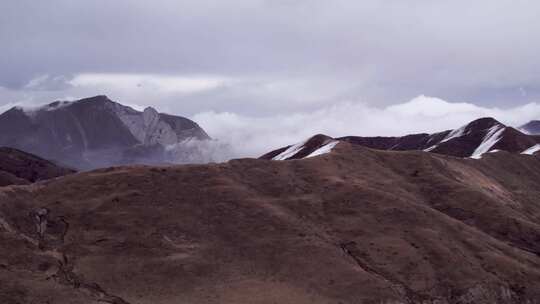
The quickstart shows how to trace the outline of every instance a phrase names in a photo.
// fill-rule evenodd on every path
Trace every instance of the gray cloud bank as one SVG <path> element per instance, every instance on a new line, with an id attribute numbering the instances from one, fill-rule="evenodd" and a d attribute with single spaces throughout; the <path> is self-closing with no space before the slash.
<path id="1" fill-rule="evenodd" d="M 236 157 L 247 157 L 258 156 L 277 148 L 298 142 L 316 134 L 321 133 L 336 137 L 349 135 L 366 136 L 396 136 L 417 133 L 432 133 L 457 128 L 475 119 L 482 117 L 493 117 L 508 125 L 517 127 L 530 120 L 540 118 L 540 103 L 531 103 L 504 109 L 493 107 L 482 107 L 467 103 L 452 103 L 439 99 L 422 95 L 403 103 L 381 108 L 358 102 L 342 102 L 310 112 L 296 113 L 256 118 L 227 112 L 207 112 L 198 114 L 193 117 L 197 121 L 211 134 L 222 141 L 230 144 L 230 153 Z"/>
<path id="2" fill-rule="evenodd" d="M 218 1 L 202 0 L 167 0 L 145 1 L 140 0 L 50 1 L 8 0 L 0 2 L 0 110 L 19 104 L 41 104 L 60 99 L 71 99 L 104 94 L 122 103 L 138 106 L 152 105 L 162 111 L 196 118 L 214 137 L 232 142 L 237 155 L 255 155 L 269 148 L 299 140 L 318 131 L 332 135 L 388 135 L 453 128 L 469 119 L 488 115 L 517 124 L 540 116 L 536 110 L 540 95 L 540 22 L 540 2 L 529 0 L 430 1 L 422 0 L 401 1 L 245 0 Z M 418 96 L 423 94 L 455 102 L 468 101 L 469 105 L 448 103 Z M 425 108 L 442 113 L 415 113 Z"/>
<path id="3" fill-rule="evenodd" d="M 33 79 L 45 74 L 62 77 L 84 73 L 198 74 L 254 79 L 300 82 L 311 88 L 324 89 L 328 94 L 356 98 L 375 103 L 396 103 L 423 94 L 449 99 L 466 99 L 482 104 L 526 102 L 539 96 L 540 40 L 539 2 L 522 0 L 436 1 L 414 0 L 410 1 L 234 0 L 230 1 L 190 0 L 183 1 L 167 0 L 147 1 L 137 0 L 53 1 L 7 0 L 0 3 L 0 42 L 2 46 L 0 86 L 20 89 Z"/>

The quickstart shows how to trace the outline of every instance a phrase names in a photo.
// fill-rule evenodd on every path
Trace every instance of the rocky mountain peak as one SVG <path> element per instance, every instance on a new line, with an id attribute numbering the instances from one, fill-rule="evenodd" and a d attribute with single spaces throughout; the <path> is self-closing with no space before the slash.
<path id="1" fill-rule="evenodd" d="M 176 145 L 188 139 L 207 140 L 208 136 L 196 123 L 184 117 L 162 114 L 152 107 L 148 107 L 141 112 L 113 101 L 104 94 L 71 102 L 57 101 L 40 107 L 28 108 L 15 108 L 0 115 L 0 145 L 17 148 L 51 160 L 55 160 L 79 169 L 84 169 L 128 163 L 123 155 L 137 146 L 137 151 L 143 151 L 142 156 L 135 162 L 144 163 L 148 159 L 154 163 L 163 161 L 167 158 L 161 151 L 165 151 L 164 147 Z M 140 146 L 159 145 L 150 150 Z"/>

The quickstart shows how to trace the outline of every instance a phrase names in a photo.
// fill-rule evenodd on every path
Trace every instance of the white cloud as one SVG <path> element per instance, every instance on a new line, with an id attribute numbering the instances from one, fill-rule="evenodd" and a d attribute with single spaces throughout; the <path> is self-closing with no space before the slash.
<path id="1" fill-rule="evenodd" d="M 438 117 L 450 115 L 476 113 L 480 114 L 484 109 L 469 103 L 450 103 L 438 98 L 421 95 L 408 102 L 390 106 L 386 108 L 388 111 L 397 115 L 410 116 L 415 116 Z"/>
<path id="2" fill-rule="evenodd" d="M 230 111 L 240 114 L 261 115 L 309 111 L 330 103 L 343 93 L 349 91 L 354 85 L 337 79 L 331 80 L 314 77 L 307 78 L 289 77 L 282 78 L 266 77 L 258 77 L 242 78 L 231 75 L 219 75 L 209 76 L 182 74 L 161 75 L 134 73 L 81 73 L 72 77 L 43 75 L 35 77 L 21 89 L 5 89 L 0 92 L 0 98 L 8 95 L 13 101 L 27 103 L 32 99 L 32 103 L 45 104 L 57 100 L 73 100 L 98 95 L 106 95 L 110 98 L 123 104 L 132 105 L 138 109 L 150 106 L 158 108 L 162 111 L 182 115 L 190 115 L 206 111 Z"/>
<path id="3" fill-rule="evenodd" d="M 3 113 L 8 110 L 12 108 L 13 107 L 22 105 L 19 103 L 6 103 L 8 104 L 0 105 L 0 114 Z"/>
<path id="4" fill-rule="evenodd" d="M 540 104 L 532 103 L 504 109 L 480 107 L 469 103 L 452 103 L 433 97 L 420 96 L 408 102 L 383 108 L 379 108 L 356 102 L 344 102 L 317 110 L 308 112 L 286 114 L 263 117 L 253 117 L 227 112 L 206 112 L 198 114 L 193 117 L 211 136 L 229 144 L 232 148 L 235 157 L 256 157 L 277 148 L 297 142 L 316 134 L 321 133 L 336 137 L 349 135 L 368 136 L 395 136 L 416 133 L 431 133 L 456 128 L 478 118 L 485 117 L 493 117 L 511 126 L 517 126 L 531 120 L 540 118 Z"/>
<path id="5" fill-rule="evenodd" d="M 66 76 L 62 75 L 53 76 L 46 74 L 40 75 L 31 79 L 23 88 L 24 90 L 31 91 L 59 91 L 69 89 L 70 85 L 69 80 Z"/>
<path id="6" fill-rule="evenodd" d="M 540 40 L 530 38 L 540 36 L 540 20 L 537 15 L 539 1 L 429 1 L 421 0 L 401 1 L 244 0 L 214 1 L 208 0 L 160 1 L 126 0 L 108 1 L 106 11 L 98 1 L 54 1 L 0 1 L 4 19 L 0 17 L 0 45 L 5 56 L 0 56 L 0 84 L 15 89 L 21 89 L 30 81 L 29 89 L 44 88 L 50 89 L 63 81 L 54 75 L 80 75 L 73 82 L 95 87 L 86 96 L 100 94 L 115 95 L 118 85 L 135 92 L 116 97 L 150 96 L 159 92 L 184 94 L 218 89 L 225 80 L 220 75 L 232 76 L 244 80 L 270 79 L 259 86 L 255 83 L 233 91 L 243 101 L 227 103 L 227 108 L 213 105 L 196 111 L 212 110 L 240 112 L 251 103 L 273 103 L 278 107 L 301 106 L 306 103 L 330 97 L 328 105 L 336 95 L 367 100 L 378 105 L 389 105 L 423 93 L 451 99 L 461 98 L 489 105 L 505 105 L 516 100 L 522 103 L 538 100 L 540 96 L 539 52 Z M 209 104 L 208 100 L 197 99 L 191 102 Z M 50 74 L 49 78 L 33 78 L 41 74 Z M 267 106 L 250 111 L 267 111 Z M 194 109 L 194 105 L 182 105 Z"/>
<path id="7" fill-rule="evenodd" d="M 83 74 L 73 78 L 71 89 L 59 92 L 47 91 L 15 91 L 0 87 L 0 96 L 5 96 L 5 105 L 0 107 L 0 112 L 16 105 L 30 107 L 49 103 L 56 100 L 73 100 L 99 94 L 107 94 L 111 99 L 140 110 L 151 105 L 161 112 L 190 117 L 197 122 L 216 140 L 231 147 L 227 152 L 227 157 L 255 157 L 279 147 L 298 142 L 317 133 L 321 133 L 336 137 L 349 135 L 370 136 L 396 136 L 414 133 L 433 132 L 456 128 L 479 117 L 494 117 L 507 125 L 517 126 L 534 119 L 540 119 L 540 104 L 534 103 L 513 106 L 509 108 L 485 107 L 466 102 L 448 102 L 442 99 L 421 95 L 407 102 L 384 107 L 353 99 L 339 102 L 336 91 L 318 88 L 300 81 L 281 81 L 265 78 L 245 80 L 229 77 L 191 78 L 187 76 L 154 76 L 143 74 Z M 166 93 L 176 84 L 185 89 L 179 90 L 187 93 Z M 139 82 L 149 84 L 144 88 L 136 87 Z M 206 89 L 209 91 L 193 91 Z"/>
<path id="8" fill-rule="evenodd" d="M 49 75 L 45 74 L 46 75 L 41 75 L 35 78 L 34 78 L 27 83 L 24 88 L 28 89 L 32 89 L 39 86 L 45 82 L 49 79 Z"/>
<path id="9" fill-rule="evenodd" d="M 146 74 L 125 74 L 103 73 L 84 73 L 75 76 L 69 83 L 76 87 L 98 87 L 101 89 L 129 90 L 150 91 L 157 93 L 175 93 L 186 94 L 193 93 L 215 89 L 226 84 L 233 80 L 222 77 L 210 76 L 173 76 Z"/>

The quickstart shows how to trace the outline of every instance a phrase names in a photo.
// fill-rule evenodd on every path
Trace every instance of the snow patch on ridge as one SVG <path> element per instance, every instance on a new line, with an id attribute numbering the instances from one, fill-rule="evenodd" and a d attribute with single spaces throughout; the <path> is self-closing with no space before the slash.
<path id="1" fill-rule="evenodd" d="M 302 142 L 291 146 L 281 153 L 273 157 L 272 160 L 285 160 L 293 156 L 302 149 L 307 141 L 307 140 Z"/>
<path id="2" fill-rule="evenodd" d="M 472 154 L 470 157 L 475 159 L 479 159 L 483 156 L 482 155 L 490 151 L 490 150 L 501 138 L 502 133 L 503 133 L 506 128 L 504 126 L 500 125 L 494 125 L 496 126 L 491 127 L 481 143 Z"/>
<path id="3" fill-rule="evenodd" d="M 306 147 L 306 145 L 311 146 L 307 143 L 309 143 L 311 139 L 309 139 L 302 142 L 296 144 L 289 147 L 284 151 L 277 155 L 272 158 L 272 160 L 286 160 L 290 159 L 303 150 L 307 149 L 311 150 L 311 147 Z M 309 158 L 325 154 L 330 152 L 340 141 L 332 139 L 330 140 L 326 140 L 317 148 L 303 158 Z"/>
<path id="4" fill-rule="evenodd" d="M 450 132 L 440 143 L 443 143 L 455 138 L 461 137 L 461 136 L 465 135 L 465 131 L 468 126 L 469 125 L 464 125 L 466 126 L 463 126 Z"/>
<path id="5" fill-rule="evenodd" d="M 336 140 L 334 140 L 324 145 L 311 153 L 304 158 L 308 158 L 325 154 L 331 152 L 331 150 L 340 142 Z"/>
<path id="6" fill-rule="evenodd" d="M 520 154 L 532 155 L 539 151 L 540 151 L 540 144 L 537 144 L 527 149 Z"/>
<path id="7" fill-rule="evenodd" d="M 452 130 L 448 135 L 439 142 L 438 143 L 427 148 L 422 151 L 426 152 L 430 152 L 437 148 L 440 144 L 447 142 L 455 138 L 458 138 L 463 136 L 469 133 L 470 132 L 465 132 L 467 128 L 470 125 L 465 125 L 457 129 Z M 431 134 L 431 138 L 428 141 L 428 143 L 432 141 L 433 139 L 433 135 L 435 134 Z"/>
<path id="8" fill-rule="evenodd" d="M 423 150 L 425 152 L 430 152 L 432 151 L 438 147 L 438 144 L 437 144 L 435 145 L 434 145 L 430 147 Z"/>

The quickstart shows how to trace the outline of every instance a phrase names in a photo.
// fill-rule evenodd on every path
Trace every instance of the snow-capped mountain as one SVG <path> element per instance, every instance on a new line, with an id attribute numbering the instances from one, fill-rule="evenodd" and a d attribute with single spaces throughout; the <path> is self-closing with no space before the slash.
<path id="1" fill-rule="evenodd" d="M 518 129 L 524 133 L 532 135 L 540 135 L 540 120 L 533 120 L 522 126 Z"/>
<path id="2" fill-rule="evenodd" d="M 492 118 L 481 118 L 459 128 L 432 134 L 416 134 L 399 137 L 369 137 L 347 136 L 334 139 L 323 135 L 317 135 L 303 142 L 272 151 L 262 156 L 261 158 L 279 160 L 304 158 L 317 150 L 331 143 L 342 141 L 375 149 L 400 151 L 417 150 L 459 157 L 481 158 L 483 154 L 490 152 L 503 151 L 533 155 L 540 152 L 540 136 L 526 134 L 514 128 L 505 125 Z M 325 153 L 331 149 L 324 149 Z"/>
<path id="3" fill-rule="evenodd" d="M 178 148 L 180 143 L 192 140 L 203 141 L 211 139 L 206 132 L 194 122 L 187 118 L 159 113 L 150 106 L 141 112 L 112 101 L 105 96 L 97 96 L 72 102 L 56 102 L 37 108 L 14 107 L 0 115 L 0 146 L 14 147 L 79 169 L 86 169 L 121 164 L 136 163 L 160 163 L 169 161 L 167 153 L 171 146 Z"/>

